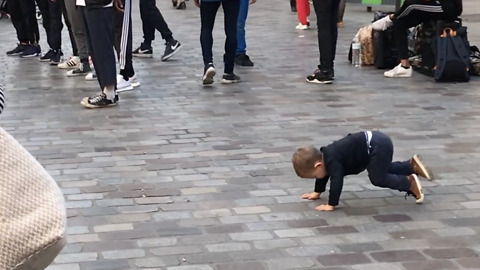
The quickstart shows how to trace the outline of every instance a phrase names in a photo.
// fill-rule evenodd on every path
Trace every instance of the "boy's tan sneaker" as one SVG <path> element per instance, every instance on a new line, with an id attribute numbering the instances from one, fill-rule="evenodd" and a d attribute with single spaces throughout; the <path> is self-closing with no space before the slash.
<path id="1" fill-rule="evenodd" d="M 415 155 L 410 159 L 410 163 L 413 173 L 414 173 L 418 175 L 431 181 L 433 180 L 433 175 L 431 171 L 422 161 L 422 159 L 420 155 Z"/>
<path id="2" fill-rule="evenodd" d="M 420 204 L 423 202 L 424 198 L 424 194 L 423 194 L 421 185 L 417 175 L 416 174 L 412 174 L 408 176 L 407 177 L 410 187 L 410 189 L 407 195 L 409 194 L 413 195 L 416 199 L 416 203 L 419 204 Z"/>

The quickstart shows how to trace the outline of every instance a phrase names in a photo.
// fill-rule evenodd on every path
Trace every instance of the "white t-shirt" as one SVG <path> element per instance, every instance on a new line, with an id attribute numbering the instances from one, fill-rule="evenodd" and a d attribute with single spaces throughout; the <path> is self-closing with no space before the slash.
<path id="1" fill-rule="evenodd" d="M 86 6 L 86 4 L 85 0 L 76 0 L 76 6 Z M 113 0 L 111 3 L 103 7 L 112 7 L 113 5 Z"/>

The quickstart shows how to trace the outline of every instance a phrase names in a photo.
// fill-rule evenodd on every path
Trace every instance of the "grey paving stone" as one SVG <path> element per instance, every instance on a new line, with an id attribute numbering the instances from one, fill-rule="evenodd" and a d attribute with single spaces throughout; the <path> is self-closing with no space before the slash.
<path id="1" fill-rule="evenodd" d="M 347 265 L 353 265 L 370 263 L 371 261 L 368 257 L 360 253 L 346 253 L 344 254 L 335 254 L 323 255 L 317 256 L 317 260 L 323 265 L 326 266 Z"/>
<path id="2" fill-rule="evenodd" d="M 413 261 L 419 261 L 426 260 L 426 259 L 420 252 L 413 250 L 398 250 L 396 251 L 392 251 L 374 252 L 370 254 L 373 259 L 380 262 L 392 262 Z"/>
<path id="3" fill-rule="evenodd" d="M 145 251 L 141 249 L 131 249 L 129 250 L 117 250 L 105 251 L 101 253 L 104 258 L 107 259 L 123 259 L 140 258 L 145 256 Z"/>
<path id="4" fill-rule="evenodd" d="M 420 269 L 440 269 L 445 269 L 443 270 L 452 269 L 460 269 L 453 262 L 446 260 L 431 260 L 429 261 L 416 262 L 402 263 L 403 267 L 407 270 Z"/>
<path id="5" fill-rule="evenodd" d="M 218 264 L 213 267 L 217 270 L 242 270 L 246 269 L 255 270 L 265 270 L 267 269 L 262 262 L 241 262 L 239 263 L 230 263 Z"/>

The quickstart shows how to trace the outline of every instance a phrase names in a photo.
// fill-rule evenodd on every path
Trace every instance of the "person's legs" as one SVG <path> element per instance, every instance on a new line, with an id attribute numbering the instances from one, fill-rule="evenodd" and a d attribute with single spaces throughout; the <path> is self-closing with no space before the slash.
<path id="1" fill-rule="evenodd" d="M 29 41 L 27 30 L 26 21 L 23 16 L 22 10 L 20 5 L 20 1 L 16 0 L 8 0 L 7 3 L 7 8 L 9 12 L 11 20 L 13 25 L 16 30 L 17 37 L 19 44 L 15 48 L 11 50 L 6 52 L 7 55 L 14 56 L 19 55 L 25 50 L 27 45 Z"/>
<path id="2" fill-rule="evenodd" d="M 90 108 L 116 105 L 116 96 L 115 92 L 116 84 L 116 64 L 112 38 L 113 28 L 113 17 L 114 13 L 113 8 L 85 8 L 86 30 L 90 46 L 92 58 L 100 87 L 103 91 L 103 95 L 98 95 L 82 100 L 82 105 Z"/>
<path id="3" fill-rule="evenodd" d="M 334 62 L 336 50 L 336 46 L 338 33 L 336 19 L 337 21 L 339 0 L 313 0 L 313 3 L 317 19 L 318 42 L 320 55 L 320 64 L 317 71 L 314 74 L 307 77 L 307 82 L 314 83 L 324 84 L 333 82 L 334 72 Z"/>
<path id="4" fill-rule="evenodd" d="M 345 11 L 346 5 L 346 0 L 340 0 L 339 7 L 339 9 L 337 19 L 337 23 L 339 27 L 343 27 L 343 19 Z"/>
<path id="5" fill-rule="evenodd" d="M 132 35 L 131 12 L 131 0 L 123 0 L 124 12 L 122 13 L 115 13 L 114 18 L 114 44 L 117 54 L 119 60 L 120 68 L 119 76 L 117 76 L 117 91 L 120 92 L 134 89 L 130 82 L 130 78 L 134 77 L 135 73 L 133 66 L 132 59 Z"/>
<path id="6" fill-rule="evenodd" d="M 290 0 L 291 11 L 293 12 L 297 12 L 296 4 L 296 0 Z"/>
<path id="7" fill-rule="evenodd" d="M 298 0 L 296 1 L 297 9 L 297 17 L 301 25 L 306 26 L 307 26 L 307 4 L 309 7 L 309 0 Z M 307 27 L 304 28 L 307 29 Z"/>
<path id="8" fill-rule="evenodd" d="M 51 49 L 56 50 L 61 50 L 61 33 L 63 28 L 62 15 L 61 5 L 60 2 L 62 0 L 58 0 L 54 1 L 49 1 L 50 26 L 50 38 L 49 36 Z"/>
<path id="9" fill-rule="evenodd" d="M 436 1 L 431 1 L 427 2 L 419 0 L 407 0 L 402 6 L 400 10 L 393 15 L 391 19 L 393 23 L 395 39 L 399 54 L 399 60 L 400 64 L 393 69 L 384 73 L 385 77 L 412 77 L 412 70 L 410 69 L 408 45 L 408 34 L 407 30 L 411 27 L 413 27 L 423 22 L 434 20 L 442 16 L 443 12 L 441 5 L 436 3 Z M 387 22 L 388 18 L 383 20 Z M 380 25 L 379 21 L 378 25 Z"/>
<path id="10" fill-rule="evenodd" d="M 226 37 L 225 45 L 224 64 L 224 74 L 233 74 L 234 67 L 235 53 L 237 46 L 237 21 L 239 12 L 240 2 L 242 0 L 230 0 L 228 1 L 223 1 L 222 5 L 224 12 L 224 26 Z"/>
<path id="11" fill-rule="evenodd" d="M 51 47 L 50 42 L 51 44 L 50 37 L 51 37 L 50 32 L 51 28 L 50 17 L 49 4 L 50 0 L 35 0 L 42 16 L 42 24 L 45 30 L 47 37 L 47 42 L 50 47 Z M 38 23 L 36 28 L 37 30 L 38 28 Z M 34 17 L 34 18 L 36 22 L 36 17 Z M 35 14 L 36 10 L 34 13 Z"/>
<path id="12" fill-rule="evenodd" d="M 410 191 L 410 185 L 407 176 L 404 174 L 407 170 L 401 164 L 395 163 L 392 168 L 393 145 L 390 138 L 384 134 L 379 132 L 372 132 L 373 134 L 370 145 L 371 145 L 370 152 L 370 159 L 367 168 L 369 179 L 373 185 L 402 191 Z M 400 172 L 403 174 L 395 174 L 395 172 Z"/>
<path id="13" fill-rule="evenodd" d="M 160 11 L 156 6 L 155 0 L 140 0 L 140 10 L 142 15 L 145 19 L 147 21 L 156 29 L 161 33 L 163 39 L 167 42 L 173 40 L 173 35 Z M 146 35 L 145 31 L 143 35 Z M 146 39 L 148 37 L 143 37 Z"/>
<path id="14" fill-rule="evenodd" d="M 64 0 L 67 13 L 68 17 L 70 21 L 75 42 L 77 46 L 78 54 L 78 59 L 75 59 L 75 57 L 63 64 L 59 65 L 59 68 L 74 68 L 76 67 L 80 69 L 68 76 L 74 75 L 79 76 L 91 71 L 89 61 L 88 62 L 89 52 L 88 43 L 86 33 L 85 25 L 86 23 L 84 17 L 83 11 L 84 7 L 76 7 L 76 0 Z M 81 62 L 81 66 L 79 65 Z"/>
<path id="15" fill-rule="evenodd" d="M 249 4 L 249 0 L 239 0 L 239 9 L 237 21 L 237 40 L 236 55 L 242 55 L 246 54 L 246 50 L 245 31 L 245 25 L 248 13 Z"/>
<path id="16" fill-rule="evenodd" d="M 215 21 L 216 14 L 221 2 L 202 2 L 200 6 L 201 26 L 201 30 L 200 39 L 202 51 L 204 66 L 206 66 L 210 63 L 213 63 L 213 54 L 212 50 L 213 42 L 213 38 L 212 34 Z"/>
<path id="17" fill-rule="evenodd" d="M 70 21 L 71 21 L 70 17 L 69 17 L 66 9 L 66 5 L 65 1 L 70 1 L 68 0 L 57 0 L 61 6 L 61 11 L 63 15 L 65 23 L 65 24 L 67 27 L 72 47 L 72 51 L 74 56 L 78 56 L 78 49 L 75 40 L 71 23 Z"/>
<path id="18" fill-rule="evenodd" d="M 25 1 L 20 1 L 20 5 L 22 12 L 26 25 L 28 39 L 30 43 L 25 50 L 21 55 L 21 57 L 34 57 L 40 55 L 41 51 L 40 47 L 38 44 L 40 38 L 39 34 L 38 23 L 36 18 L 36 14 L 35 1 L 33 0 L 23 0 Z"/>
<path id="19" fill-rule="evenodd" d="M 151 48 L 152 42 L 154 40 L 155 36 L 155 28 L 151 22 L 153 20 L 150 18 L 154 12 L 155 14 L 157 10 L 161 16 L 161 14 L 157 7 L 156 8 L 155 0 L 140 0 L 139 3 L 140 9 L 140 13 L 142 24 L 143 36 L 144 40 L 143 43 L 146 48 Z"/>

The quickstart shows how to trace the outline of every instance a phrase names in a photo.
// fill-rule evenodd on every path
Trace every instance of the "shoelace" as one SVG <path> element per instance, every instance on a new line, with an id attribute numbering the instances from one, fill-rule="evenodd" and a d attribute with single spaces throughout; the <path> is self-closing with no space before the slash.
<path id="1" fill-rule="evenodd" d="M 95 96 L 89 98 L 89 103 L 93 104 L 96 103 L 100 102 L 101 100 L 106 99 L 106 97 L 104 93 L 102 92 L 97 93 Z"/>
<path id="2" fill-rule="evenodd" d="M 411 196 L 415 197 L 415 196 L 411 191 L 407 191 L 404 197 L 405 197 L 405 200 L 407 200 L 407 197 Z"/>

